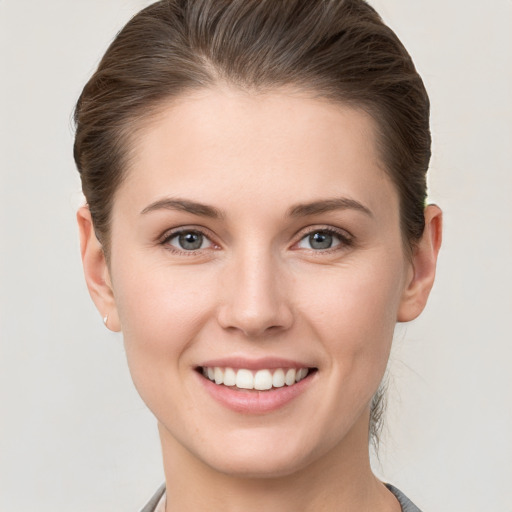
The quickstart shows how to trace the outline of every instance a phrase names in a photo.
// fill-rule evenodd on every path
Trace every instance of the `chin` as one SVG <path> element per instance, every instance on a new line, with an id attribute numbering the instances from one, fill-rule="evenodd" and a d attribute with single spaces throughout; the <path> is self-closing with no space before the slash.
<path id="1" fill-rule="evenodd" d="M 267 431 L 266 439 L 252 439 L 248 436 L 238 442 L 228 440 L 224 443 L 217 443 L 209 446 L 214 446 L 200 457 L 211 468 L 225 475 L 242 478 L 273 478 L 286 477 L 299 471 L 315 460 L 315 450 L 313 446 L 308 447 L 307 441 L 301 436 L 294 437 L 287 435 L 283 441 L 282 436 L 269 437 Z"/>
<path id="2" fill-rule="evenodd" d="M 259 457 L 231 454 L 229 459 L 223 458 L 223 460 L 214 460 L 208 465 L 218 472 L 231 477 L 251 479 L 279 478 L 286 477 L 295 473 L 307 466 L 307 462 L 302 457 L 296 458 L 282 455 L 270 457 Z"/>

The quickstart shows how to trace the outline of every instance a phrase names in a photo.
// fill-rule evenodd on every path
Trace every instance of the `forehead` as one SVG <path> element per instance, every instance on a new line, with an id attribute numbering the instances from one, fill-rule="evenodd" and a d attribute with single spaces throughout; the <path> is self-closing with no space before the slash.
<path id="1" fill-rule="evenodd" d="M 377 211 L 385 204 L 394 206 L 397 201 L 395 190 L 378 157 L 375 121 L 365 112 L 348 106 L 313 97 L 303 92 L 280 90 L 263 93 L 248 92 L 226 87 L 199 90 L 162 105 L 155 116 L 138 130 L 133 142 L 130 166 L 116 198 L 141 206 L 162 197 L 186 197 L 211 204 L 220 204 L 240 198 L 240 206 L 282 207 L 284 211 L 291 202 L 311 201 L 331 196 L 342 196 L 360 200 Z"/>

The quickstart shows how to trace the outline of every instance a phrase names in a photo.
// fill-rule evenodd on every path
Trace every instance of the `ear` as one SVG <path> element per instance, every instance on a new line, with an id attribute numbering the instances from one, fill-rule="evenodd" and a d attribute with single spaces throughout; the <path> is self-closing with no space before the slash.
<path id="1" fill-rule="evenodd" d="M 425 228 L 422 237 L 413 252 L 411 271 L 408 277 L 408 281 L 403 294 L 397 317 L 397 322 L 407 322 L 416 318 L 423 311 L 434 282 L 438 254 L 441 245 L 442 237 L 442 211 L 435 205 L 428 205 L 425 209 Z"/>
<path id="2" fill-rule="evenodd" d="M 120 331 L 120 324 L 108 267 L 102 245 L 97 238 L 95 232 L 89 208 L 84 206 L 77 211 L 77 217 L 80 239 L 81 254 L 85 278 L 90 295 L 98 310 L 105 321 L 106 326 L 113 331 Z"/>

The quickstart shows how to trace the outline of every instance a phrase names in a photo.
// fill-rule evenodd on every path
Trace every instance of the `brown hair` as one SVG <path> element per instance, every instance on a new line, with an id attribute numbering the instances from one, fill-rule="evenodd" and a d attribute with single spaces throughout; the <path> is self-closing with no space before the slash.
<path id="1" fill-rule="evenodd" d="M 207 87 L 222 81 L 243 88 L 260 91 L 286 86 L 298 87 L 330 100 L 363 109 L 377 122 L 380 159 L 399 192 L 401 228 L 405 245 L 410 251 L 423 232 L 426 191 L 426 173 L 430 158 L 429 101 L 422 81 L 409 55 L 393 31 L 384 24 L 376 11 L 363 0 L 162 0 L 151 5 L 135 16 L 115 38 L 79 98 L 75 112 L 76 133 L 74 155 L 98 238 L 102 242 L 107 258 L 109 250 L 109 221 L 114 194 L 122 180 L 129 163 L 131 139 L 144 120 L 149 119 L 163 102 L 190 90 Z M 373 399 L 371 430 L 378 424 L 378 400 Z"/>

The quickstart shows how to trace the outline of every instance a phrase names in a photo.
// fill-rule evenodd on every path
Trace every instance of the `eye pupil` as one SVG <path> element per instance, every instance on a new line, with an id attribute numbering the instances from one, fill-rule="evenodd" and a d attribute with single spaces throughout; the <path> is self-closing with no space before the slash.
<path id="1" fill-rule="evenodd" d="M 331 247 L 333 242 L 333 236 L 326 232 L 316 232 L 309 236 L 309 240 L 310 244 L 313 249 L 327 249 Z"/>
<path id="2" fill-rule="evenodd" d="M 203 243 L 203 236 L 201 233 L 193 232 L 187 232 L 179 235 L 179 243 L 181 247 L 186 250 L 195 250 L 200 249 Z"/>

